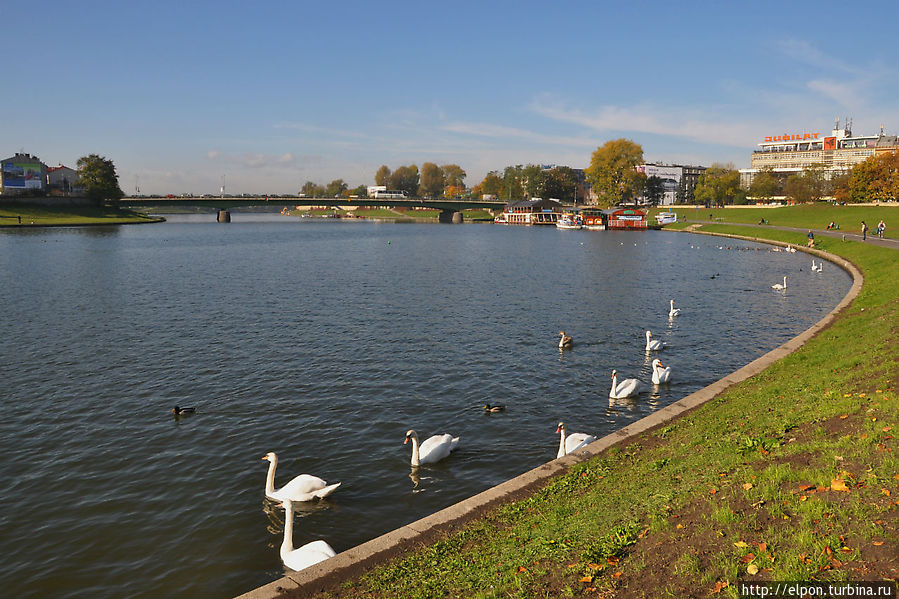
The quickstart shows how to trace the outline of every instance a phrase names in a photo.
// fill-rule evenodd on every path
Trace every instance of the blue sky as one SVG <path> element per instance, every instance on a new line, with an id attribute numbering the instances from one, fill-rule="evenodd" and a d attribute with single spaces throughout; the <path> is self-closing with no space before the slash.
<path id="1" fill-rule="evenodd" d="M 468 174 L 467 185 L 477 184 L 488 171 L 528 162 L 587 167 L 592 151 L 607 140 L 626 137 L 642 145 L 646 160 L 707 165 L 717 161 L 747 167 L 751 152 L 766 134 L 829 132 L 836 118 L 852 117 L 856 134 L 899 133 L 899 53 L 894 34 L 899 11 L 897 2 L 703 2 L 467 2 L 201 2 L 104 2 L 78 1 L 8 4 L 0 21 L 0 44 L 6 63 L 0 108 L 6 116 L 0 134 L 3 158 L 25 150 L 49 164 L 74 166 L 79 156 L 95 152 L 113 160 L 126 194 L 139 184 L 142 193 L 217 193 L 224 179 L 229 193 L 295 193 L 307 179 L 323 184 L 340 177 L 352 186 L 372 183 L 378 166 L 458 163 Z"/>

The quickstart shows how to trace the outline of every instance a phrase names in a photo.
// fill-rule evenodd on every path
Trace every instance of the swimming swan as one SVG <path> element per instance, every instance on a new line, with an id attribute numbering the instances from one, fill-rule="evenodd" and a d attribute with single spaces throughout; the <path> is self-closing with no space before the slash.
<path id="1" fill-rule="evenodd" d="M 818 272 L 822 272 L 823 268 L 823 261 L 820 263 L 816 264 L 814 260 L 812 260 L 812 271 Z"/>
<path id="2" fill-rule="evenodd" d="M 563 422 L 559 422 L 556 433 L 560 433 L 560 443 L 557 456 L 559 458 L 571 453 L 597 440 L 595 436 L 582 433 L 573 433 L 566 436 L 566 430 Z"/>
<path id="3" fill-rule="evenodd" d="M 645 351 L 654 351 L 663 349 L 664 343 L 659 340 L 652 340 L 652 335 L 651 331 L 647 330 L 646 333 L 646 342 Z"/>
<path id="4" fill-rule="evenodd" d="M 406 434 L 404 444 L 408 443 L 411 439 L 412 445 L 412 451 L 411 464 L 414 468 L 423 464 L 434 463 L 445 458 L 455 449 L 459 442 L 460 437 L 453 437 L 449 434 L 435 435 L 430 437 L 419 445 L 418 436 L 414 430 L 409 430 Z"/>
<path id="5" fill-rule="evenodd" d="M 678 315 L 680 311 L 680 309 L 678 308 L 674 308 L 674 300 L 672 299 L 671 298 L 670 303 L 669 317 L 672 318 Z"/>
<path id="6" fill-rule="evenodd" d="M 771 289 L 780 290 L 785 290 L 787 287 L 787 278 L 785 275 L 783 278 L 783 284 L 778 283 L 771 286 L 773 288 Z"/>
<path id="7" fill-rule="evenodd" d="M 609 397 L 615 399 L 621 399 L 638 395 L 642 390 L 644 385 L 639 379 L 625 379 L 619 384 L 617 380 L 617 370 L 612 370 L 612 385 L 610 390 Z"/>
<path id="8" fill-rule="evenodd" d="M 326 497 L 335 491 L 341 484 L 340 482 L 329 485 L 321 478 L 307 474 L 301 474 L 279 489 L 274 489 L 274 480 L 278 459 L 274 452 L 270 452 L 261 458 L 270 462 L 265 485 L 265 494 L 267 498 L 278 501 L 290 500 L 295 501 L 308 501 L 318 498 Z"/>
<path id="9" fill-rule="evenodd" d="M 560 331 L 561 338 L 559 342 L 559 349 L 569 349 L 573 347 L 573 339 L 571 336 L 567 336 L 564 331 Z"/>
<path id="10" fill-rule="evenodd" d="M 293 527 L 294 515 L 293 504 L 290 499 L 285 499 L 282 503 L 285 510 L 284 538 L 280 550 L 280 556 L 285 566 L 293 570 L 298 571 L 335 556 L 336 552 L 326 541 L 318 540 L 308 543 L 297 549 L 293 549 Z"/>
<path id="11" fill-rule="evenodd" d="M 657 385 L 669 382 L 671 377 L 671 367 L 664 367 L 659 359 L 652 360 L 652 368 L 653 372 L 652 377 L 652 382 Z"/>

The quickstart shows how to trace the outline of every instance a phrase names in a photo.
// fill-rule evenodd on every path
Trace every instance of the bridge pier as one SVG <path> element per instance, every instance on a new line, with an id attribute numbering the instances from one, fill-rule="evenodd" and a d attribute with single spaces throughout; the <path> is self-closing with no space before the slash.
<path id="1" fill-rule="evenodd" d="M 231 219 L 230 212 L 224 209 L 219 209 L 217 216 L 217 222 L 222 223 L 230 223 Z"/>
<path id="2" fill-rule="evenodd" d="M 438 217 L 438 223 L 446 223 L 459 224 L 463 223 L 463 215 L 461 211 L 457 211 L 450 209 L 442 209 Z"/>

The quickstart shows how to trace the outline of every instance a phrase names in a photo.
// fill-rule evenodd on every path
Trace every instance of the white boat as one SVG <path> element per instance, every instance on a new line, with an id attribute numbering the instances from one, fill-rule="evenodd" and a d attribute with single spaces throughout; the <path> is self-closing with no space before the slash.
<path id="1" fill-rule="evenodd" d="M 508 222 L 505 213 L 498 215 L 494 218 L 494 223 L 497 224 L 508 224 Z"/>
<path id="2" fill-rule="evenodd" d="M 579 218 L 576 214 L 568 213 L 564 213 L 559 216 L 555 224 L 556 227 L 560 229 L 572 229 L 574 230 L 583 228 Z"/>
<path id="3" fill-rule="evenodd" d="M 659 225 L 664 225 L 674 223 L 677 221 L 677 213 L 671 212 L 662 212 L 655 215 L 656 220 Z"/>

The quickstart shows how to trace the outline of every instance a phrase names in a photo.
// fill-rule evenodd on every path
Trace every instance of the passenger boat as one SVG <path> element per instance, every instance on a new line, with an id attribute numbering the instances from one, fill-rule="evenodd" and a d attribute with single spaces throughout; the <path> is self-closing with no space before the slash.
<path id="1" fill-rule="evenodd" d="M 604 211 L 598 208 L 584 208 L 580 210 L 580 215 L 583 228 L 589 230 L 605 230 L 606 226 L 606 217 Z"/>
<path id="2" fill-rule="evenodd" d="M 663 212 L 656 214 L 655 219 L 656 217 L 657 224 L 664 225 L 674 223 L 677 221 L 677 213 L 671 212 Z"/>
<path id="3" fill-rule="evenodd" d="M 555 226 L 560 229 L 570 229 L 574 230 L 583 228 L 578 213 L 569 212 L 565 212 L 559 216 Z"/>
<path id="4" fill-rule="evenodd" d="M 494 218 L 494 223 L 497 224 L 508 224 L 508 222 L 505 214 L 503 213 L 498 215 Z"/>

